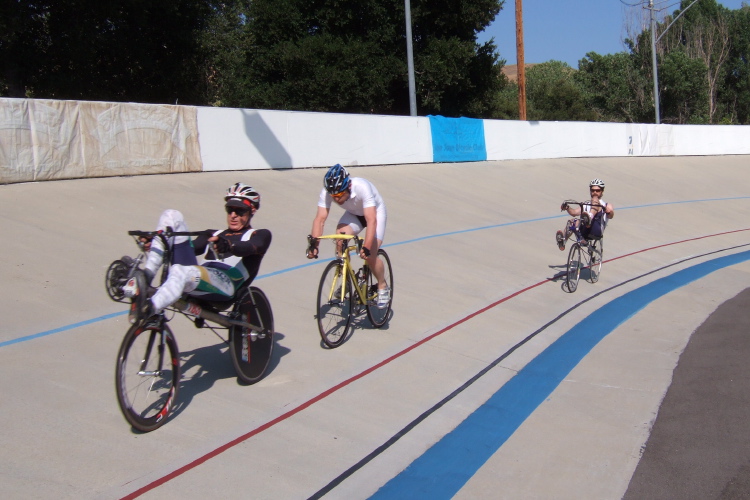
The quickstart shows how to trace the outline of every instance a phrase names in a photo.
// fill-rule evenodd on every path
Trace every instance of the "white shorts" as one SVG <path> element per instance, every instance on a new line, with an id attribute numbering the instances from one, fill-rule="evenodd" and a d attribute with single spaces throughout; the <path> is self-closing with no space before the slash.
<path id="1" fill-rule="evenodd" d="M 358 216 L 349 212 L 344 212 L 337 225 L 348 225 L 356 236 L 366 227 L 364 216 Z M 377 211 L 377 221 L 376 238 L 382 242 L 384 239 L 385 231 L 387 223 L 387 212 L 384 208 Z"/>

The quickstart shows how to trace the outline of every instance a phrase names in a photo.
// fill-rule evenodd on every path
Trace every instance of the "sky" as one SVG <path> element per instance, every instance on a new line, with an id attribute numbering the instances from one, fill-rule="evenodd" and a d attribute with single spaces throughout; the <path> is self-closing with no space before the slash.
<path id="1" fill-rule="evenodd" d="M 552 60 L 562 61 L 577 69 L 578 63 L 589 51 L 603 55 L 626 51 L 624 40 L 640 32 L 641 18 L 648 23 L 648 13 L 641 5 L 648 4 L 648 0 L 526 0 L 522 2 L 524 41 L 524 58 L 526 64 L 546 62 Z M 505 59 L 507 65 L 516 65 L 515 0 L 505 0 L 504 6 L 490 26 L 478 36 L 478 42 L 483 43 L 494 37 L 500 58 Z M 662 14 L 671 13 L 679 7 L 680 0 L 654 0 L 655 8 L 663 10 Z M 732 10 L 740 8 L 743 0 L 717 0 L 718 3 Z M 750 0 L 744 1 L 750 5 Z"/>

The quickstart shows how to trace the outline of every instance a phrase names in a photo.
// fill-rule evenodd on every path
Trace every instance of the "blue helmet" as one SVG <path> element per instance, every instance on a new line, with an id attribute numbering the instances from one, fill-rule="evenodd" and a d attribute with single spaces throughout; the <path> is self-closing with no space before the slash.
<path id="1" fill-rule="evenodd" d="M 338 194 L 348 189 L 351 183 L 349 174 L 346 169 L 339 164 L 337 164 L 329 168 L 324 178 L 324 187 L 329 194 Z"/>

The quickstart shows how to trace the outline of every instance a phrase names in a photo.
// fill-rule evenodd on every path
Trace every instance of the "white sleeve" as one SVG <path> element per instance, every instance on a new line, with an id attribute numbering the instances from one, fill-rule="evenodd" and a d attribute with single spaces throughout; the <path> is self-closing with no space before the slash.
<path id="1" fill-rule="evenodd" d="M 332 203 L 332 199 L 331 197 L 327 192 L 325 188 L 323 188 L 320 194 L 318 203 L 318 207 L 322 207 L 325 208 L 330 209 Z"/>
<path id="2" fill-rule="evenodd" d="M 375 207 L 377 204 L 375 195 L 373 191 L 372 186 L 369 182 L 363 182 L 359 187 L 359 189 L 362 201 L 362 208 Z"/>

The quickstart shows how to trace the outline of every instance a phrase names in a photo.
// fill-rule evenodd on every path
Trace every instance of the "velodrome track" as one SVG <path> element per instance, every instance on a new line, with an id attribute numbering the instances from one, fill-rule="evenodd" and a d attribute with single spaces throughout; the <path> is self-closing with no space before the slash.
<path id="1" fill-rule="evenodd" d="M 323 169 L 206 173 L 63 181 L 0 186 L 0 218 L 3 232 L 0 345 L 0 498 L 41 498 L 330 498 L 621 498 L 626 491 L 680 355 L 694 330 L 718 307 L 750 284 L 750 173 L 747 156 L 575 159 L 350 168 L 352 174 L 373 180 L 389 206 L 386 246 L 394 265 L 394 314 L 384 330 L 369 329 L 366 318 L 345 345 L 333 350 L 322 349 L 313 315 L 316 290 L 325 259 L 309 262 L 303 255 L 323 174 Z M 181 316 L 171 323 L 182 354 L 183 378 L 176 409 L 165 426 L 147 435 L 133 432 L 119 413 L 114 388 L 114 365 L 119 344 L 128 326 L 123 305 L 108 300 L 102 278 L 111 260 L 137 251 L 126 230 L 152 228 L 163 208 L 179 208 L 193 230 L 223 227 L 222 194 L 236 180 L 251 184 L 262 193 L 262 206 L 252 225 L 271 229 L 275 238 L 255 283 L 267 293 L 273 306 L 278 335 L 269 374 L 255 386 L 238 385 L 226 348 L 209 330 L 197 330 Z M 556 276 L 564 267 L 567 253 L 558 251 L 553 236 L 565 221 L 558 207 L 564 198 L 584 198 L 592 177 L 606 180 L 605 199 L 618 208 L 606 234 L 605 262 L 599 283 L 581 282 L 575 294 L 564 293 Z M 332 230 L 341 210 L 334 207 L 327 228 Z"/>

